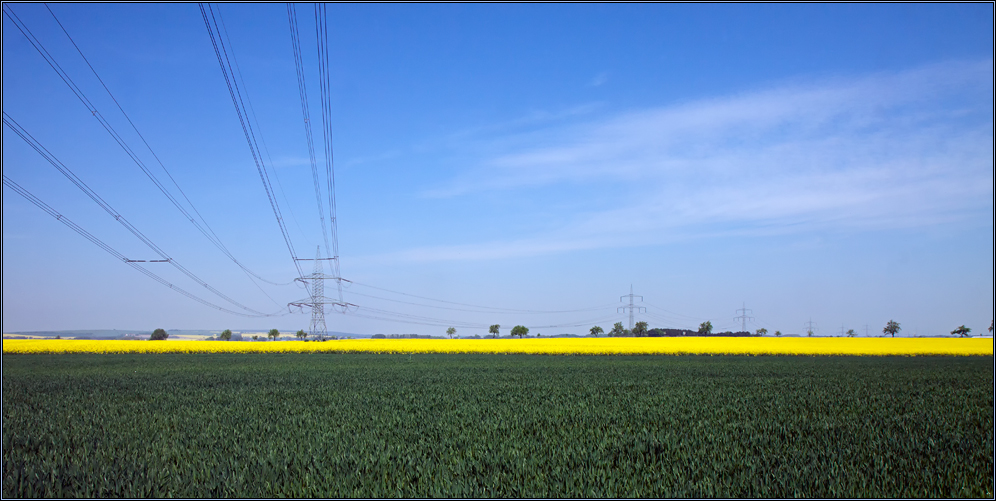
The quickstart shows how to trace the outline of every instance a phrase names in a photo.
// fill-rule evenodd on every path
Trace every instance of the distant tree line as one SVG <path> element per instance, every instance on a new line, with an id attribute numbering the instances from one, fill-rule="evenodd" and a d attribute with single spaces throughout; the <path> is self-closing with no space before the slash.
<path id="1" fill-rule="evenodd" d="M 762 335 L 743 331 L 739 332 L 733 332 L 729 331 L 716 333 L 711 332 L 703 333 L 686 329 L 655 328 L 648 331 L 648 337 L 670 337 L 693 336 L 702 337 L 702 336 L 725 337 L 756 337 Z"/>
<path id="2" fill-rule="evenodd" d="M 765 336 L 769 331 L 765 328 L 760 328 L 755 332 L 737 331 L 712 332 L 713 328 L 711 321 L 702 322 L 698 330 L 667 328 L 649 328 L 648 322 L 636 322 L 632 330 L 624 328 L 622 322 L 616 322 L 607 334 L 610 337 L 684 337 L 689 336 L 704 337 L 754 337 Z M 373 334 L 372 339 L 431 339 L 431 335 L 407 334 Z M 883 330 L 883 334 L 894 336 L 901 331 L 901 325 L 890 319 Z M 227 329 L 219 334 L 218 339 L 227 341 L 232 340 L 239 341 L 243 340 L 241 334 L 234 334 Z M 510 336 L 523 338 L 528 335 L 529 329 L 521 325 L 517 325 L 511 329 Z M 972 329 L 962 325 L 950 332 L 952 336 L 968 337 Z M 164 329 L 156 329 L 150 338 L 152 340 L 165 340 L 169 335 Z M 601 326 L 593 326 L 589 331 L 590 335 L 596 337 L 606 333 Z M 499 335 L 500 325 L 494 324 L 489 327 L 488 333 L 496 339 Z M 279 339 L 280 333 L 277 329 L 271 329 L 267 334 L 267 338 L 274 340 Z M 307 340 L 308 333 L 300 329 L 294 334 L 298 339 Z M 450 326 L 446 331 L 446 335 L 453 339 L 457 330 Z M 857 334 L 852 328 L 845 333 L 849 337 L 853 337 Z M 992 322 L 987 331 L 992 335 L 993 327 Z M 781 331 L 775 331 L 774 336 L 782 336 Z M 259 336 L 253 335 L 252 340 L 258 340 Z M 472 336 L 479 339 L 479 335 Z"/>
<path id="3" fill-rule="evenodd" d="M 747 337 L 754 337 L 764 335 L 767 331 L 755 333 L 743 332 L 729 332 L 731 331 L 712 333 L 712 324 L 708 321 L 701 324 L 699 330 L 695 331 L 687 329 L 661 328 L 648 328 L 648 323 L 642 321 L 636 323 L 632 330 L 624 328 L 621 322 L 616 322 L 608 333 L 608 337 L 680 337 L 684 336 Z M 605 331 L 599 326 L 594 326 L 589 331 L 591 335 L 596 337 Z"/>

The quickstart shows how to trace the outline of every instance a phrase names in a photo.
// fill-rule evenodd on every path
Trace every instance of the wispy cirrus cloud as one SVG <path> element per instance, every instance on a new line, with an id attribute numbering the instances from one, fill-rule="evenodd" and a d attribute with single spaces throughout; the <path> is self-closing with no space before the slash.
<path id="1" fill-rule="evenodd" d="M 453 133 L 445 138 L 449 141 L 463 141 L 473 138 L 487 137 L 485 141 L 494 140 L 498 137 L 510 137 L 507 135 L 521 133 L 522 129 L 534 130 L 538 127 L 543 128 L 560 125 L 564 120 L 577 118 L 589 115 L 605 105 L 600 102 L 590 102 L 553 111 L 547 110 L 533 110 L 511 120 L 470 128 Z"/>
<path id="2" fill-rule="evenodd" d="M 701 238 L 713 235 L 783 233 L 827 227 L 859 230 L 935 224 L 991 213 L 993 186 L 992 60 L 935 64 L 905 71 L 787 85 L 656 108 L 631 111 L 599 119 L 535 129 L 524 133 L 492 137 L 476 164 L 424 196 L 450 198 L 497 190 L 558 190 L 568 185 L 580 192 L 615 185 L 634 193 L 621 205 L 569 216 L 570 223 L 541 235 L 526 235 L 502 241 L 413 249 L 393 254 L 391 259 L 408 260 L 493 259 L 611 246 L 623 241 L 631 245 L 660 243 L 679 238 Z"/>
<path id="3" fill-rule="evenodd" d="M 592 87 L 598 87 L 604 84 L 608 81 L 608 73 L 604 72 L 601 72 L 594 77 L 589 83 L 588 85 Z"/>

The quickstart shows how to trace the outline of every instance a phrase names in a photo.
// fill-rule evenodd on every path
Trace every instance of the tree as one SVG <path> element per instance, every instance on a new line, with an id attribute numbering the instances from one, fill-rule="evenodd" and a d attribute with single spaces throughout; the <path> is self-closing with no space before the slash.
<path id="1" fill-rule="evenodd" d="M 616 322 L 613 326 L 612 330 L 608 333 L 610 337 L 621 337 L 625 335 L 625 330 L 621 322 Z"/>
<path id="2" fill-rule="evenodd" d="M 883 329 L 883 333 L 887 334 L 891 334 L 893 338 L 897 332 L 901 331 L 900 324 L 891 320 L 889 320 L 885 328 Z"/>
<path id="3" fill-rule="evenodd" d="M 499 333 L 500 325 L 498 324 L 494 324 L 489 327 L 489 333 L 493 335 L 494 338 L 498 337 Z"/>
<path id="4" fill-rule="evenodd" d="M 280 333 L 278 329 L 271 329 L 268 333 L 268 338 L 275 340 L 280 336 Z"/>
<path id="5" fill-rule="evenodd" d="M 846 333 L 847 337 L 855 337 L 856 333 L 855 333 L 854 329 L 849 329 Z"/>
<path id="6" fill-rule="evenodd" d="M 528 333 L 529 329 L 521 325 L 517 325 L 511 329 L 511 335 L 514 336 L 518 335 L 521 338 L 529 334 Z"/>
<path id="7" fill-rule="evenodd" d="M 168 337 L 168 333 L 164 329 L 158 328 L 153 331 L 150 340 L 166 340 Z"/>
<path id="8" fill-rule="evenodd" d="M 709 335 L 712 331 L 713 327 L 710 320 L 705 322 L 701 323 L 699 328 L 698 333 L 702 335 Z"/>
<path id="9" fill-rule="evenodd" d="M 644 321 L 636 323 L 632 332 L 635 336 L 642 337 L 646 336 L 648 331 L 648 323 Z"/>
<path id="10" fill-rule="evenodd" d="M 958 335 L 961 337 L 968 337 L 969 332 L 970 334 L 971 329 L 966 327 L 965 325 L 961 325 L 961 326 L 952 331 L 951 332 L 952 335 Z"/>
<path id="11" fill-rule="evenodd" d="M 776 330 L 775 332 L 775 336 L 779 337 L 783 334 L 779 331 L 781 330 Z"/>
<path id="12" fill-rule="evenodd" d="M 253 341 L 257 341 L 259 340 L 259 336 L 257 335 L 252 335 L 252 339 Z"/>
<path id="13" fill-rule="evenodd" d="M 308 335 L 309 334 L 302 329 L 298 331 L 295 333 L 296 337 L 302 340 L 306 339 Z"/>
<path id="14" fill-rule="evenodd" d="M 226 329 L 219 334 L 219 339 L 221 340 L 228 341 L 231 339 L 232 335 L 232 331 L 227 329 Z"/>
<path id="15" fill-rule="evenodd" d="M 768 331 L 767 330 L 766 328 L 760 328 L 758 329 L 757 329 L 756 333 L 758 336 L 762 336 L 766 335 Z"/>
<path id="16" fill-rule="evenodd" d="M 591 335 L 596 337 L 600 334 L 604 333 L 604 330 L 599 326 L 593 326 L 590 330 Z"/>
<path id="17" fill-rule="evenodd" d="M 450 327 L 446 330 L 446 334 L 452 339 L 456 332 L 456 329 L 452 327 Z"/>

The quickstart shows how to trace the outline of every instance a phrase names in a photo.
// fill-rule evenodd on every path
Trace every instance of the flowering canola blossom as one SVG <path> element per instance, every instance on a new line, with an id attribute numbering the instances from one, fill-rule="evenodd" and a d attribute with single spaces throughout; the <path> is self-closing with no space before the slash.
<path id="1" fill-rule="evenodd" d="M 361 353 L 457 353 L 512 354 L 601 355 L 678 355 L 691 354 L 714 355 L 958 355 L 993 355 L 993 339 L 973 338 L 748 338 L 740 337 L 681 337 L 677 338 L 560 338 L 538 339 L 362 339 L 319 342 L 291 341 L 266 342 L 200 341 L 68 340 L 3 340 L 3 354 L 28 353 L 306 353 L 312 352 Z"/>

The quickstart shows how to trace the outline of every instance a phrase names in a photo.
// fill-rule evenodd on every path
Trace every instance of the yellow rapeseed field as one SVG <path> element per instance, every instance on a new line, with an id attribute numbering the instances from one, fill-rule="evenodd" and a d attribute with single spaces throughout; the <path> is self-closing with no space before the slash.
<path id="1" fill-rule="evenodd" d="M 3 340 L 3 354 L 24 353 L 266 353 L 350 352 L 369 353 L 459 353 L 514 354 L 603 355 L 680 355 L 684 354 L 733 355 L 993 355 L 993 338 L 775 338 L 709 337 L 681 337 L 677 338 L 594 338 L 460 339 L 375 339 L 335 340 L 323 342 L 290 341 L 246 342 L 198 341 L 56 340 Z"/>

